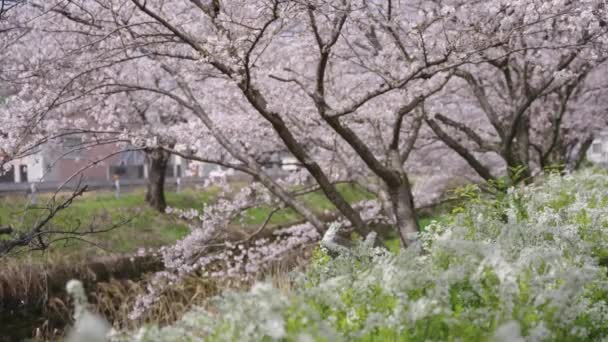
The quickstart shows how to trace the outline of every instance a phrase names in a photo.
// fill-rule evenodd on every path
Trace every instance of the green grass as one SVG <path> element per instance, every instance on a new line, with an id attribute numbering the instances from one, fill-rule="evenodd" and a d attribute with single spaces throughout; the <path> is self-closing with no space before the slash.
<path id="1" fill-rule="evenodd" d="M 61 227 L 69 227 L 80 221 L 84 224 L 92 224 L 100 229 L 116 225 L 116 229 L 99 235 L 95 240 L 102 246 L 114 252 L 127 252 L 135 250 L 140 247 L 158 247 L 173 242 L 186 235 L 190 231 L 186 223 L 172 216 L 161 214 L 152 209 L 147 207 L 143 201 L 134 201 L 129 204 L 119 205 L 110 202 L 103 204 L 84 201 L 78 203 L 58 216 L 54 224 Z"/>
<path id="2" fill-rule="evenodd" d="M 142 247 L 158 247 L 173 243 L 189 233 L 188 223 L 172 215 L 161 214 L 145 205 L 143 189 L 131 192 L 122 194 L 120 198 L 115 198 L 114 193 L 105 191 L 88 193 L 74 201 L 72 205 L 58 214 L 51 223 L 51 227 L 63 230 L 76 227 L 85 228 L 106 229 L 113 226 L 118 226 L 110 231 L 84 237 L 102 248 L 78 241 L 61 242 L 51 249 L 51 253 L 59 253 L 63 256 L 79 258 L 83 255 L 92 256 L 105 254 L 109 252 L 125 253 L 133 252 Z M 16 229 L 30 227 L 46 213 L 42 210 L 26 210 L 27 198 L 22 195 L 0 198 L 0 226 L 11 225 Z M 179 193 L 167 191 L 166 198 L 168 205 L 175 208 L 186 209 L 191 208 L 202 209 L 204 205 L 212 203 L 220 189 L 212 188 L 203 190 L 185 189 Z M 247 209 L 233 224 L 240 229 L 253 230 L 260 226 L 271 212 L 273 208 L 266 206 Z M 326 214 L 335 210 L 335 206 L 319 191 L 303 195 L 299 197 L 317 214 Z M 346 184 L 339 184 L 338 189 L 345 199 L 351 203 L 373 198 L 372 194 L 354 186 Z M 283 225 L 298 221 L 303 218 L 289 207 L 274 213 L 268 224 L 272 225 Z M 449 209 L 422 214 L 418 222 L 423 230 L 432 220 L 443 220 Z M 399 240 L 395 234 L 385 240 L 386 246 L 393 251 L 399 253 Z M 41 195 L 38 202 L 41 206 L 49 200 L 50 195 Z"/>
<path id="3" fill-rule="evenodd" d="M 141 247 L 157 247 L 171 243 L 186 235 L 189 231 L 187 223 L 173 216 L 159 213 L 147 206 L 144 201 L 144 194 L 142 190 L 124 194 L 119 198 L 115 198 L 112 192 L 96 192 L 88 193 L 74 201 L 70 207 L 58 213 L 56 217 L 50 222 L 50 227 L 59 230 L 74 229 L 78 227 L 87 231 L 90 227 L 100 231 L 115 226 L 111 231 L 92 235 L 84 237 L 103 248 L 97 248 L 86 243 L 73 240 L 56 244 L 52 251 L 78 255 L 85 254 L 105 254 L 104 249 L 111 252 L 132 252 Z M 41 218 L 45 216 L 47 210 L 31 208 L 26 211 L 27 199 L 23 196 L 11 196 L 0 199 L 0 225 L 10 225 L 16 229 L 25 229 L 32 226 Z M 197 192 L 190 190 L 186 190 L 179 194 L 167 192 L 167 201 L 171 206 L 180 208 L 199 207 L 213 199 L 215 191 Z M 47 195 L 41 195 L 38 202 L 38 206 L 44 206 L 51 197 Z M 58 196 L 57 201 L 61 201 L 64 196 Z"/>
<path id="4" fill-rule="evenodd" d="M 87 193 L 78 199 L 68 208 L 60 212 L 51 222 L 50 227 L 59 230 L 74 228 L 87 229 L 91 226 L 97 230 L 117 226 L 114 230 L 83 237 L 103 248 L 98 248 L 84 242 L 71 240 L 57 244 L 51 249 L 51 253 L 59 253 L 63 256 L 79 258 L 84 254 L 88 256 L 103 255 L 108 252 L 128 253 L 143 247 L 158 247 L 172 243 L 189 233 L 188 224 L 174 216 L 156 212 L 145 204 L 143 189 L 131 192 L 122 194 L 120 198 L 115 198 L 114 193 L 105 191 Z M 34 225 L 47 211 L 31 208 L 25 211 L 28 199 L 24 196 L 12 195 L 12 196 L 0 198 L 0 226 L 10 225 L 16 229 L 25 229 Z M 167 204 L 172 207 L 184 209 L 191 208 L 202 209 L 204 205 L 212 202 L 220 190 L 212 188 L 205 190 L 185 189 L 179 193 L 166 191 Z M 267 207 L 257 207 L 245 211 L 241 219 L 233 223 L 241 228 L 257 227 L 264 222 L 273 208 Z M 314 192 L 301 196 L 302 200 L 309 205 L 312 210 L 320 214 L 333 211 L 334 207 L 321 192 Z M 372 198 L 372 195 L 350 185 L 339 185 L 338 189 L 350 203 Z M 287 208 L 275 213 L 269 223 L 273 225 L 287 224 L 302 219 L 297 213 Z M 51 197 L 48 195 L 39 195 L 38 206 L 44 206 Z M 61 201 L 62 196 L 58 196 L 57 201 Z"/>
<path id="5" fill-rule="evenodd" d="M 320 192 L 312 192 L 300 197 L 315 213 L 320 214 L 335 211 L 335 206 Z M 270 207 L 260 207 L 247 210 L 244 214 L 240 222 L 245 225 L 256 226 L 263 223 L 272 210 Z M 353 203 L 368 199 L 372 199 L 373 195 L 357 187 L 346 184 L 337 185 L 338 190 L 348 202 Z M 269 224 L 283 224 L 296 221 L 302 219 L 301 216 L 290 208 L 286 208 L 278 211 L 270 218 Z"/>

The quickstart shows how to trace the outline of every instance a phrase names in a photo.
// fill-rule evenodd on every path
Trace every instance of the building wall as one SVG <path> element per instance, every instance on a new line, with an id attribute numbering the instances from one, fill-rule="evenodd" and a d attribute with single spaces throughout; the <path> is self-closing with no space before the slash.
<path id="1" fill-rule="evenodd" d="M 13 168 L 13 180 L 15 183 L 28 182 L 39 182 L 43 179 L 44 175 L 44 158 L 40 152 L 35 154 L 27 156 L 26 157 L 14 160 L 9 163 Z M 24 167 L 26 171 L 26 177 L 22 177 L 22 171 Z"/>
<path id="2" fill-rule="evenodd" d="M 62 183 L 71 178 L 76 181 L 82 176 L 84 181 L 95 182 L 112 182 L 114 174 L 119 174 L 120 179 L 147 179 L 147 169 L 143 152 L 131 152 L 112 155 L 124 148 L 114 144 L 102 145 L 72 152 L 74 150 L 56 143 L 43 146 L 36 154 L 10 162 L 14 169 L 10 178 L 14 183 L 27 182 L 51 182 Z M 177 156 L 172 156 L 169 163 L 167 173 L 167 178 L 186 177 L 196 177 L 201 175 L 190 173 L 187 160 Z M 21 167 L 25 167 L 26 177 L 21 177 Z M 2 181 L 12 181 L 7 178 Z"/>
<path id="3" fill-rule="evenodd" d="M 587 159 L 593 163 L 602 164 L 608 164 L 608 131 L 603 131 L 598 133 L 587 153 Z"/>
<path id="4" fill-rule="evenodd" d="M 96 182 L 103 181 L 110 181 L 112 177 L 110 173 L 111 165 L 117 165 L 121 162 L 120 155 L 108 156 L 120 150 L 117 145 L 107 145 L 95 146 L 89 149 L 66 155 L 63 149 L 55 145 L 46 145 L 40 149 L 37 153 L 26 157 L 14 160 L 9 163 L 13 166 L 13 180 L 15 183 L 28 182 L 63 182 L 78 174 L 74 179 L 78 179 L 82 174 L 83 179 Z M 27 175 L 23 178 L 21 170 L 25 166 Z M 93 162 L 100 160 L 97 164 Z"/>
<path id="5" fill-rule="evenodd" d="M 83 179 L 94 181 L 110 181 L 109 166 L 114 161 L 118 160 L 117 155 L 107 159 L 104 158 L 118 150 L 118 147 L 114 145 L 101 145 L 66 155 L 64 150 L 55 146 L 49 146 L 43 151 L 46 167 L 46 174 L 44 178 L 45 181 L 55 181 L 62 182 L 67 180 L 75 174 L 82 175 Z M 97 164 L 93 164 L 93 162 L 100 160 Z"/>

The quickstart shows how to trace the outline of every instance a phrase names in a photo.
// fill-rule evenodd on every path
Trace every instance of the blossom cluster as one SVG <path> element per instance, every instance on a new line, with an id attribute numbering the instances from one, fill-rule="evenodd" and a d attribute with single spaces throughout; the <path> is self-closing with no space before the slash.
<path id="1" fill-rule="evenodd" d="M 254 232 L 246 238 L 236 241 L 226 236 L 229 230 L 227 227 L 235 220 L 239 220 L 247 208 L 271 204 L 273 200 L 266 191 L 255 182 L 233 194 L 230 188 L 225 188 L 217 201 L 204 207 L 202 211 L 191 209 L 185 210 L 173 208 L 167 208 L 166 212 L 192 222 L 190 234 L 170 246 L 165 246 L 151 253 L 160 254 L 165 269 L 153 275 L 148 284 L 146 294 L 139 297 L 130 315 L 132 319 L 141 318 L 149 308 L 155 304 L 166 288 L 178 282 L 186 276 L 198 272 L 204 277 L 249 279 L 254 277 L 267 266 L 291 253 L 319 240 L 319 235 L 315 227 L 306 222 L 280 229 L 275 229 L 271 233 L 260 236 Z M 262 233 L 261 229 L 256 233 Z"/>

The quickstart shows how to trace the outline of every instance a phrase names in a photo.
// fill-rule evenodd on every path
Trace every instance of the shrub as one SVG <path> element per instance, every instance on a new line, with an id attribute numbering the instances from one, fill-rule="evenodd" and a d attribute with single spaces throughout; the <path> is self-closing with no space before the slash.
<path id="1" fill-rule="evenodd" d="M 317 250 L 306 272 L 294 275 L 294 287 L 285 294 L 265 283 L 257 284 L 249 292 L 228 292 L 214 299 L 210 309 L 195 308 L 174 325 L 167 327 L 145 326 L 135 333 L 118 338 L 145 341 L 193 340 L 228 341 L 476 341 L 482 340 L 578 341 L 599 340 L 608 335 L 608 278 L 604 263 L 608 254 L 608 177 L 597 173 L 585 172 L 561 177 L 551 174 L 535 185 L 509 190 L 497 199 L 475 196 L 446 222 L 434 222 L 421 235 L 419 244 L 396 255 L 373 247 L 365 241 L 347 253 L 331 258 L 321 250 Z"/>

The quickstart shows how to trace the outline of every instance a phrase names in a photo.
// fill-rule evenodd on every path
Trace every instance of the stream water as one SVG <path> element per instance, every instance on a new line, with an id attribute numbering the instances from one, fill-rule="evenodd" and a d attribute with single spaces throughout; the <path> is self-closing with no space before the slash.
<path id="1" fill-rule="evenodd" d="M 56 330 L 62 332 L 69 323 L 70 312 L 65 306 L 69 306 L 64 287 L 68 280 L 76 278 L 82 280 L 88 293 L 94 293 L 98 282 L 106 282 L 111 279 L 126 280 L 139 280 L 143 274 L 160 270 L 162 266 L 161 261 L 156 258 L 146 256 L 144 257 L 125 257 L 96 261 L 76 267 L 67 267 L 55 270 L 45 278 L 45 290 L 28 296 L 27 289 L 19 289 L 20 293 L 4 291 L 0 293 L 0 342 L 26 341 L 32 339 L 36 334 L 36 330 L 45 331 L 45 336 Z M 62 310 L 52 310 L 58 307 Z M 3 284 L 0 284 L 1 292 Z"/>

